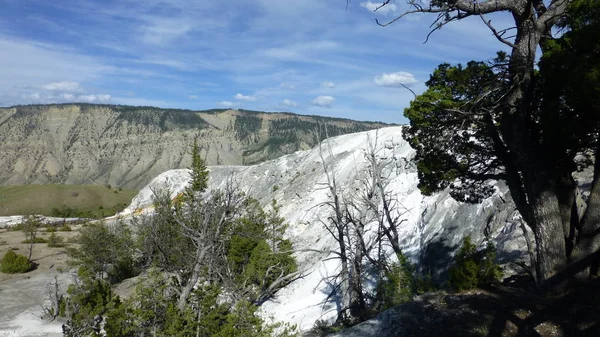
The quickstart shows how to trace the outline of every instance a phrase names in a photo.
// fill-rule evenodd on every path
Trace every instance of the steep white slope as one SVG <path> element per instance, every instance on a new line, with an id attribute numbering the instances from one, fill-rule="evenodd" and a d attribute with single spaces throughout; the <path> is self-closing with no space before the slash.
<path id="1" fill-rule="evenodd" d="M 419 263 L 423 271 L 430 271 L 435 279 L 440 278 L 464 237 L 469 236 L 476 242 L 482 242 L 485 233 L 497 243 L 501 263 L 524 258 L 524 240 L 514 213 L 515 208 L 503 183 L 497 183 L 497 193 L 480 204 L 474 205 L 461 204 L 452 199 L 446 191 L 430 196 L 423 196 L 417 187 L 418 181 L 416 168 L 413 160 L 415 151 L 402 139 L 402 127 L 391 127 L 378 130 L 335 137 L 322 142 L 322 154 L 329 168 L 335 175 L 339 187 L 346 195 L 361 187 L 360 183 L 368 167 L 364 154 L 368 143 L 377 140 L 377 153 L 379 158 L 390 162 L 388 174 L 390 181 L 388 189 L 395 194 L 401 206 L 398 210 L 406 220 L 400 227 L 401 246 L 413 261 Z M 290 225 L 286 234 L 293 242 L 300 268 L 306 271 L 305 276 L 278 292 L 276 298 L 264 304 L 262 310 L 264 314 L 278 320 L 297 324 L 302 331 L 311 328 L 317 319 L 332 320 L 338 315 L 335 301 L 326 301 L 331 288 L 326 281 L 328 277 L 335 274 L 339 263 L 328 254 L 313 252 L 317 250 L 327 251 L 336 249 L 336 244 L 324 228 L 323 222 L 330 213 L 330 209 L 321 205 L 331 197 L 325 186 L 326 180 L 319 147 L 308 151 L 302 151 L 254 166 L 210 166 L 210 188 L 221 188 L 231 174 L 242 189 L 266 206 L 274 199 L 282 205 L 281 214 Z M 152 189 L 167 186 L 174 196 L 183 190 L 188 178 L 188 170 L 173 170 L 161 174 L 142 190 L 122 215 L 129 216 L 151 207 Z"/>

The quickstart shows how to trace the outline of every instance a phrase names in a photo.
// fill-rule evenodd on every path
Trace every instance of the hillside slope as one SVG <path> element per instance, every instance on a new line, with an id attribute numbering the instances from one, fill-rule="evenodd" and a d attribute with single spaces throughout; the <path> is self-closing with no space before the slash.
<path id="1" fill-rule="evenodd" d="M 76 104 L 36 105 L 0 108 L 0 185 L 44 184 L 51 183 L 82 184 L 110 184 L 116 187 L 141 188 L 157 175 L 169 169 L 189 167 L 190 162 L 189 147 L 194 137 L 198 137 L 208 164 L 251 164 L 274 158 L 299 150 L 308 149 L 316 144 L 315 133 L 319 125 L 327 125 L 328 135 L 338 135 L 381 127 L 381 123 L 358 122 L 350 120 L 288 114 L 230 110 L 197 111 L 108 105 Z M 319 136 L 324 139 L 325 131 Z"/>
<path id="2" fill-rule="evenodd" d="M 344 197 L 361 188 L 362 181 L 369 168 L 364 156 L 368 141 L 377 139 L 377 157 L 389 164 L 384 176 L 389 176 L 388 190 L 397 197 L 399 217 L 405 220 L 400 227 L 400 244 L 404 251 L 425 273 L 430 272 L 435 280 L 442 281 L 457 249 L 465 237 L 470 236 L 475 243 L 481 243 L 486 233 L 497 246 L 499 260 L 509 272 L 515 261 L 525 261 L 525 240 L 520 228 L 520 220 L 506 187 L 500 182 L 496 183 L 496 194 L 477 205 L 459 203 L 450 197 L 447 191 L 430 196 L 423 196 L 417 187 L 418 181 L 413 149 L 402 139 L 402 127 L 391 127 L 378 130 L 334 137 L 323 142 L 323 157 L 334 174 Z M 322 221 L 329 217 L 330 209 L 320 206 L 331 197 L 324 185 L 326 181 L 319 147 L 306 151 L 302 151 L 253 166 L 210 166 L 210 187 L 220 189 L 231 175 L 243 190 L 266 206 L 275 198 L 282 206 L 281 214 L 290 225 L 286 234 L 293 242 L 300 268 L 306 272 L 304 277 L 278 292 L 276 298 L 262 305 L 263 313 L 276 319 L 296 324 L 303 330 L 311 328 L 317 319 L 332 320 L 337 316 L 335 297 L 328 298 L 331 289 L 326 280 L 337 273 L 338 262 L 333 255 L 325 252 L 337 249 L 335 240 L 329 235 Z M 128 217 L 152 206 L 152 188 L 169 188 L 174 196 L 184 188 L 189 177 L 188 170 L 173 170 L 161 174 L 142 190 L 121 216 Z M 326 253 L 316 253 L 316 249 Z"/>

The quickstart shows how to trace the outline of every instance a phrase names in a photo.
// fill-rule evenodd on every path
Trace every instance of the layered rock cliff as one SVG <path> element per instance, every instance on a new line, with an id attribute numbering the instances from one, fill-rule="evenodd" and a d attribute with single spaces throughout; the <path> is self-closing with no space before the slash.
<path id="1" fill-rule="evenodd" d="M 157 175 L 169 169 L 189 167 L 190 163 L 189 147 L 194 138 L 198 137 L 208 164 L 248 164 L 257 163 L 299 150 L 309 149 L 317 143 L 316 131 L 321 127 L 319 138 L 325 138 L 325 125 L 329 135 L 338 135 L 381 127 L 381 123 L 358 122 L 349 120 L 281 113 L 268 113 L 239 110 L 220 110 L 198 111 L 107 105 L 77 104 L 35 105 L 0 108 L 0 185 L 60 183 L 75 184 L 109 184 L 120 187 L 141 188 Z"/>

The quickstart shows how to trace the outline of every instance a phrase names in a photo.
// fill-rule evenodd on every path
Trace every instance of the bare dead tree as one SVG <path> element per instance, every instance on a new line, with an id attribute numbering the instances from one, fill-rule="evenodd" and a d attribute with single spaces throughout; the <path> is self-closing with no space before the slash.
<path id="1" fill-rule="evenodd" d="M 39 216 L 29 215 L 25 217 L 23 225 L 23 230 L 25 234 L 26 239 L 28 243 L 28 260 L 31 261 L 34 246 L 36 243 L 37 235 L 39 230 L 43 224 L 42 220 Z"/>
<path id="2" fill-rule="evenodd" d="M 350 257 L 348 229 L 348 222 L 345 216 L 346 212 L 340 195 L 341 191 L 338 188 L 335 174 L 328 161 L 324 157 L 322 144 L 327 141 L 329 158 L 333 158 L 326 128 L 325 127 L 326 139 L 324 142 L 319 142 L 319 153 L 326 178 L 325 188 L 329 191 L 330 199 L 318 206 L 330 208 L 332 214 L 327 219 L 327 221 L 322 221 L 324 227 L 337 243 L 339 251 L 336 252 L 337 258 L 339 258 L 341 267 L 340 274 L 335 277 L 339 278 L 338 293 L 341 297 L 341 307 L 338 314 L 338 320 L 342 321 L 350 318 L 347 312 L 350 308 L 356 296 L 353 296 L 356 289 L 351 288 L 351 283 L 356 285 L 356 282 L 351 282 L 353 275 L 350 269 Z M 320 130 L 315 134 L 320 135 Z"/>
<path id="3" fill-rule="evenodd" d="M 323 141 L 319 146 L 319 152 L 327 181 L 323 186 L 328 190 L 330 198 L 318 206 L 330 208 L 331 214 L 326 220 L 322 221 L 324 227 L 337 243 L 337 248 L 334 253 L 334 258 L 339 259 L 341 268 L 338 274 L 332 276 L 332 280 L 338 280 L 334 289 L 341 296 L 340 319 L 358 318 L 363 320 L 368 305 L 366 281 L 375 274 L 376 282 L 381 281 L 385 272 L 391 263 L 388 259 L 389 246 L 399 258 L 402 254 L 399 242 L 399 233 L 398 228 L 405 220 L 401 218 L 406 213 L 398 201 L 395 195 L 388 187 L 393 171 L 391 156 L 382 155 L 377 133 L 374 139 L 368 136 L 363 159 L 367 164 L 367 170 L 356 173 L 357 186 L 348 191 L 342 191 L 337 184 L 333 163 L 334 158 L 329 140 Z M 325 156 L 323 145 L 327 145 L 328 157 Z"/>
<path id="4" fill-rule="evenodd" d="M 50 303 L 46 305 L 42 305 L 42 310 L 45 317 L 51 321 L 54 321 L 59 314 L 60 304 L 64 297 L 59 288 L 58 276 L 55 273 L 53 276 L 53 280 L 46 285 L 46 289 L 45 294 L 46 298 Z"/>
<path id="5" fill-rule="evenodd" d="M 225 241 L 223 237 L 226 233 L 226 225 L 240 214 L 241 206 L 244 201 L 244 195 L 240 190 L 236 181 L 230 176 L 223 191 L 212 191 L 200 202 L 195 203 L 195 207 L 183 209 L 173 218 L 179 226 L 183 235 L 192 241 L 195 251 L 191 273 L 183 282 L 177 305 L 182 311 L 185 307 L 186 302 L 193 288 L 197 283 L 204 268 L 209 271 L 209 277 L 212 272 L 216 272 L 216 264 L 218 256 L 217 251 L 221 251 Z"/>
<path id="6" fill-rule="evenodd" d="M 393 160 L 392 156 L 383 156 L 384 158 L 379 154 L 385 149 L 378 149 L 378 132 L 373 140 L 368 136 L 367 143 L 367 149 L 365 152 L 365 158 L 368 164 L 371 183 L 373 193 L 378 195 L 377 199 L 381 204 L 381 209 L 377 208 L 382 218 L 380 225 L 382 232 L 385 236 L 392 247 L 395 254 L 398 256 L 403 253 L 399 244 L 400 240 L 398 229 L 399 226 L 407 220 L 404 217 L 408 211 L 406 208 L 401 205 L 394 193 L 388 188 L 393 172 L 392 168 Z"/>

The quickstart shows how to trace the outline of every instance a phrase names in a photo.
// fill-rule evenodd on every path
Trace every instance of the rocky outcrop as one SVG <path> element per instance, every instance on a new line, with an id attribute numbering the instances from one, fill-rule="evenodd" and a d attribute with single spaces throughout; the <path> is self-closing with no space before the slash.
<path id="1" fill-rule="evenodd" d="M 197 136 L 208 164 L 247 164 L 260 162 L 299 150 L 312 148 L 317 142 L 314 134 L 320 125 L 326 125 L 331 136 L 381 127 L 381 123 L 356 122 L 350 120 L 288 114 L 230 110 L 197 111 L 106 105 L 76 104 L 58 105 L 37 105 L 0 108 L 0 185 L 9 185 L 58 183 L 75 184 L 109 184 L 113 186 L 131 188 L 141 188 L 160 173 L 170 169 L 189 167 L 191 160 L 189 150 L 192 140 Z"/>

